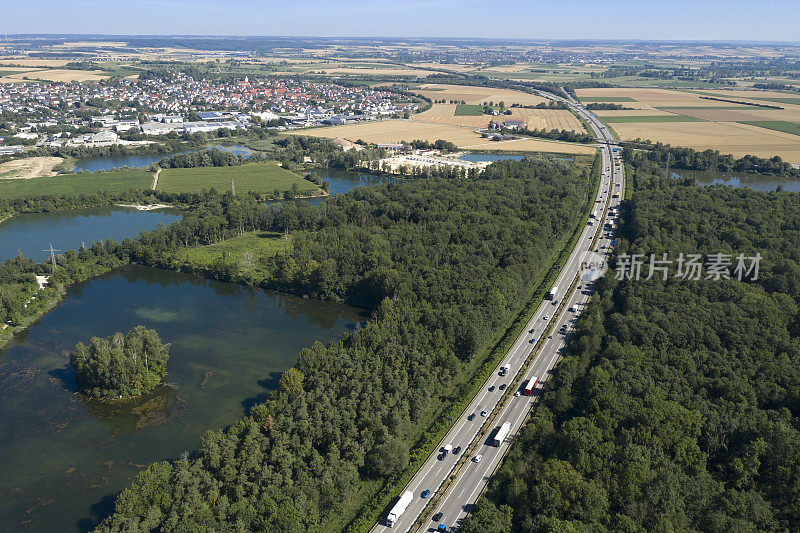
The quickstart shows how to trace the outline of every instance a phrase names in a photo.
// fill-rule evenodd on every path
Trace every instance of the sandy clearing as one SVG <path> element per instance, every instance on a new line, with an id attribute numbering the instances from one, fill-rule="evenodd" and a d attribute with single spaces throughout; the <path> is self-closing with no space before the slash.
<path id="1" fill-rule="evenodd" d="M 53 176 L 58 174 L 52 169 L 58 164 L 64 160 L 59 157 L 33 157 L 29 158 L 17 159 L 0 164 L 0 179 L 28 179 L 46 176 Z"/>

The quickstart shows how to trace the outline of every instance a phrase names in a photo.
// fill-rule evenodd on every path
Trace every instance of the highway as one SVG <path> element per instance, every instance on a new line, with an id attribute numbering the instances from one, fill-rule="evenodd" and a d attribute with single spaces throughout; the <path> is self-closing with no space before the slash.
<path id="1" fill-rule="evenodd" d="M 520 392 L 529 379 L 536 375 L 540 384 L 546 381 L 556 363 L 580 313 L 591 295 L 592 283 L 579 280 L 575 289 L 566 295 L 582 268 L 586 251 L 594 251 L 605 257 L 610 251 L 612 236 L 605 226 L 608 210 L 619 205 L 624 188 L 623 166 L 616 166 L 612 154 L 613 144 L 601 144 L 602 158 L 602 175 L 593 211 L 594 218 L 585 226 L 573 252 L 563 266 L 553 287 L 558 287 L 553 300 L 544 300 L 538 307 L 525 328 L 471 403 L 453 425 L 441 444 L 462 448 L 459 454 L 435 454 L 429 457 L 404 490 L 412 491 L 414 498 L 392 528 L 385 526 L 383 520 L 373 528 L 374 532 L 435 530 L 443 523 L 448 531 L 454 531 L 481 493 L 537 399 L 542 386 L 538 384 L 532 396 L 513 395 L 499 408 L 500 401 L 506 391 L 499 388 L 503 385 L 508 386 L 519 376 L 518 388 Z M 433 509 L 428 509 L 428 521 L 420 528 L 414 528 L 415 522 L 427 505 L 440 491 L 459 460 L 475 440 L 484 424 L 490 424 L 488 430 L 470 452 L 470 458 L 456 473 L 457 477 L 447 488 Z M 547 94 L 549 98 L 562 100 L 587 120 L 599 140 L 614 141 L 604 125 L 576 102 Z M 511 423 L 511 431 L 499 447 L 488 444 L 495 430 L 505 422 Z M 532 354 L 535 358 L 522 377 L 517 375 Z M 511 365 L 507 376 L 500 376 L 500 368 L 507 364 Z M 426 490 L 431 491 L 427 498 L 422 498 L 421 493 Z M 472 460 L 478 455 L 482 456 L 479 462 Z M 546 334 L 547 327 L 552 324 L 553 328 Z M 616 192 L 621 198 L 611 198 Z"/>

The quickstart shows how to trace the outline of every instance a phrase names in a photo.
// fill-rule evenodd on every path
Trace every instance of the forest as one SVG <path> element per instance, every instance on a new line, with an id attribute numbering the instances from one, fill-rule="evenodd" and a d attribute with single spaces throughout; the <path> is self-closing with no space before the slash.
<path id="1" fill-rule="evenodd" d="M 356 515 L 371 495 L 400 475 L 419 452 L 425 455 L 426 435 L 442 405 L 457 400 L 461 389 L 487 357 L 487 343 L 503 330 L 531 295 L 534 281 L 540 278 L 588 211 L 593 185 L 589 170 L 542 156 L 523 161 L 504 161 L 491 165 L 481 179 L 461 180 L 433 179 L 355 189 L 318 207 L 296 202 L 281 208 L 256 203 L 247 197 L 211 196 L 179 222 L 124 243 L 113 253 L 120 258 L 157 266 L 178 267 L 170 258 L 179 247 L 212 242 L 255 228 L 292 233 L 292 250 L 267 260 L 264 278 L 239 280 L 259 286 L 362 306 L 372 314 L 367 323 L 326 346 L 318 343 L 302 351 L 295 369 L 281 377 L 279 388 L 231 428 L 208 432 L 195 452 L 175 461 L 149 465 L 117 499 L 115 513 L 99 526 L 100 531 L 129 531 L 149 529 L 295 531 L 316 530 L 327 520 Z M 376 518 L 377 506 L 360 519 L 363 526 Z M 231 274 L 220 264 L 219 277 Z"/>
<path id="2" fill-rule="evenodd" d="M 703 188 L 653 175 L 647 180 L 640 178 L 631 199 L 625 202 L 616 253 L 669 254 L 714 252 L 763 256 L 757 280 L 666 279 L 617 280 L 612 271 L 598 283 L 598 289 L 569 342 L 565 356 L 546 385 L 538 409 L 520 433 L 497 476 L 464 525 L 462 532 L 627 531 L 796 531 L 800 522 L 800 271 L 800 194 L 779 192 L 767 193 L 719 186 Z"/>
<path id="3" fill-rule="evenodd" d="M 157 331 L 140 326 L 135 327 L 125 334 L 119 332 L 107 338 L 92 337 L 87 345 L 79 341 L 70 355 L 70 364 L 75 369 L 76 381 L 80 392 L 96 398 L 131 398 L 150 392 L 162 381 L 166 374 L 169 357 L 169 344 L 163 344 Z"/>

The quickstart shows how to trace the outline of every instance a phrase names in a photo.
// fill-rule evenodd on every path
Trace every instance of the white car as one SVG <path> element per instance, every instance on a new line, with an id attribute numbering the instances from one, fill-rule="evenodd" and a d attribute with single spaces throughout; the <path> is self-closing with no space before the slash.
<path id="1" fill-rule="evenodd" d="M 482 460 L 482 455 L 480 454 L 477 455 L 472 458 L 472 460 L 473 462 L 478 463 Z"/>
<path id="2" fill-rule="evenodd" d="M 514 397 L 519 397 L 521 395 L 520 391 L 516 391 L 514 394 Z"/>
<path id="3" fill-rule="evenodd" d="M 543 318 L 543 320 L 549 320 L 550 316 L 549 318 L 549 315 L 544 315 Z"/>

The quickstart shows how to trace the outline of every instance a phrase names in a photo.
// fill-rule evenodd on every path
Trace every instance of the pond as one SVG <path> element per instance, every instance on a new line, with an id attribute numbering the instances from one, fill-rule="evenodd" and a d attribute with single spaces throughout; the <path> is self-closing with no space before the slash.
<path id="1" fill-rule="evenodd" d="M 144 154 L 111 156 L 93 157 L 76 160 L 74 171 L 94 172 L 111 170 L 126 167 L 134 168 L 137 167 L 147 167 L 152 163 L 157 162 L 164 158 L 174 154 Z M 248 158 L 253 152 L 243 145 L 232 145 L 228 146 L 214 145 L 213 148 L 234 153 Z M 182 153 L 188 153 L 189 151 L 179 152 Z"/>
<path id="2" fill-rule="evenodd" d="M 60 250 L 77 249 L 84 243 L 90 247 L 93 241 L 109 239 L 120 241 L 127 237 L 134 238 L 143 230 L 153 230 L 160 224 L 168 224 L 180 217 L 180 211 L 175 209 L 162 209 L 151 211 L 139 211 L 133 208 L 111 207 L 92 208 L 46 213 L 25 213 L 16 215 L 0 224 L 0 262 L 16 256 L 18 250 L 28 257 L 38 260 L 46 258 L 49 254 L 43 251 L 52 243 L 53 247 Z"/>
<path id="3" fill-rule="evenodd" d="M 311 173 L 329 182 L 330 186 L 329 192 L 331 196 L 345 193 L 358 186 L 368 186 L 405 181 L 399 179 L 356 172 L 331 169 L 313 169 Z M 323 202 L 326 198 L 310 199 L 311 204 L 317 205 Z"/>
<path id="4" fill-rule="evenodd" d="M 300 350 L 316 341 L 329 342 L 361 320 L 356 309 L 347 306 L 287 296 L 233 284 L 205 280 L 184 274 L 139 267 L 129 267 L 69 288 L 64 301 L 0 351 L 0 515 L 3 519 L 1 530 L 76 531 L 89 530 L 112 511 L 114 498 L 147 463 L 179 457 L 182 452 L 196 449 L 205 430 L 228 426 L 244 415 L 248 408 L 277 386 L 279 374 L 293 365 Z M 172 343 L 165 386 L 144 397 L 120 403 L 89 400 L 76 393 L 74 374 L 64 352 L 93 336 L 108 336 L 117 331 L 126 331 L 139 324 L 158 330 L 164 342 Z"/>
<path id="5" fill-rule="evenodd" d="M 796 179 L 787 179 L 772 175 L 763 175 L 733 172 L 696 171 L 694 170 L 675 170 L 671 169 L 670 171 L 673 178 L 677 179 L 682 178 L 692 178 L 697 180 L 698 185 L 703 186 L 718 185 L 718 184 L 730 186 L 737 188 L 747 187 L 759 191 L 775 191 L 780 185 L 783 191 L 800 192 L 800 180 Z"/>

